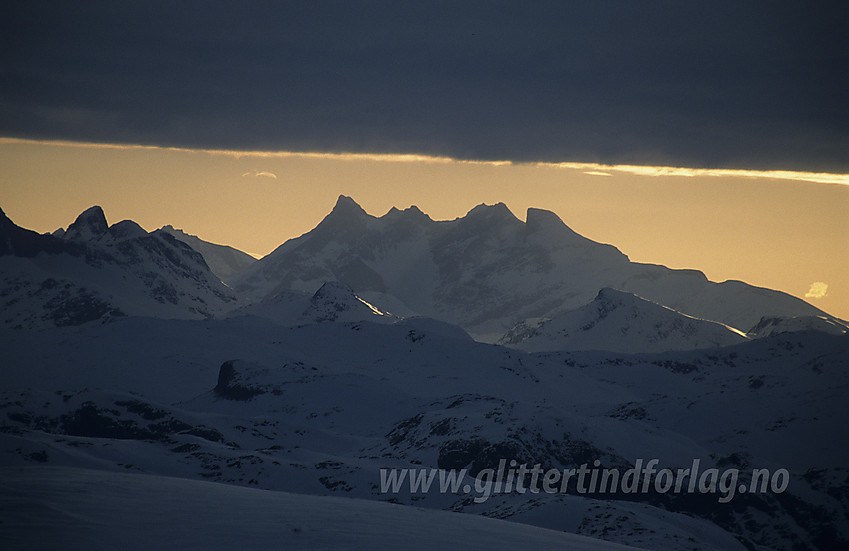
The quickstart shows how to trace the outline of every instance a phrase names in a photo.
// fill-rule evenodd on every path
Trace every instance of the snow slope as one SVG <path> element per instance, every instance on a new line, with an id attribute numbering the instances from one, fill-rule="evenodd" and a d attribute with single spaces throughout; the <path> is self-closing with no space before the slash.
<path id="1" fill-rule="evenodd" d="M 32 549 L 36 541 L 39 548 L 72 550 L 157 549 L 164 550 L 285 549 L 310 551 L 327 550 L 416 550 L 447 549 L 468 550 L 558 549 L 580 551 L 625 551 L 632 548 L 586 537 L 471 515 L 463 515 L 347 498 L 302 495 L 267 491 L 168 477 L 64 468 L 0 469 L 0 509 L 3 518 L 0 534 L 5 550 Z"/>
<path id="2" fill-rule="evenodd" d="M 577 309 L 559 315 L 550 320 L 528 321 L 520 323 L 504 336 L 499 343 L 531 352 L 562 350 L 601 350 L 630 353 L 661 352 L 673 350 L 691 350 L 727 346 L 744 342 L 747 337 L 719 323 L 689 317 L 631 294 L 606 288 L 601 290 L 592 302 Z"/>

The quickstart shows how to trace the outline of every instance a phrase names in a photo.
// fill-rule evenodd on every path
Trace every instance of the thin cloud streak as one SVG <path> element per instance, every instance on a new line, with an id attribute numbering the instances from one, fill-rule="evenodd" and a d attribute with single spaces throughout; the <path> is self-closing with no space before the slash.
<path id="1" fill-rule="evenodd" d="M 544 168 L 576 170 L 588 175 L 609 176 L 614 172 L 650 177 L 734 177 L 787 180 L 814 183 L 844 185 L 849 186 L 849 174 L 823 173 L 778 170 L 712 169 L 662 166 L 610 165 L 595 163 L 566 162 L 558 163 L 538 162 L 530 163 L 507 161 L 492 161 L 412 154 L 299 152 L 291 151 L 249 151 L 206 149 L 154 146 L 24 139 L 0 137 L 0 145 L 11 144 L 25 144 L 96 149 L 168 151 L 231 157 L 236 158 L 285 159 L 289 158 L 337 161 L 363 161 L 397 163 L 414 163 L 476 165 L 496 167 L 503 166 L 531 166 Z M 251 171 L 242 176 L 264 176 L 276 178 L 274 173 Z"/>
<path id="2" fill-rule="evenodd" d="M 253 170 L 255 171 L 249 171 L 242 174 L 242 177 L 264 177 L 266 178 L 277 179 L 277 175 L 274 173 L 266 171 L 259 171 Z"/>

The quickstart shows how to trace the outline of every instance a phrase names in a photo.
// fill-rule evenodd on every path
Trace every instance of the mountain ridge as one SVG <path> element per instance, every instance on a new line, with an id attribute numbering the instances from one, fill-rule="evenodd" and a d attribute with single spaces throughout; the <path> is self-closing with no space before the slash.
<path id="1" fill-rule="evenodd" d="M 253 302 L 289 289 L 313 293 L 324 281 L 337 280 L 350 286 L 358 293 L 384 293 L 396 297 L 411 310 L 459 325 L 480 339 L 492 343 L 517 322 L 527 318 L 551 316 L 589 303 L 603 286 L 621 289 L 696 318 L 716 321 L 745 332 L 765 316 L 829 315 L 807 303 L 784 293 L 733 281 L 714 283 L 698 270 L 675 270 L 659 265 L 632 262 L 614 246 L 591 241 L 575 232 L 553 212 L 531 207 L 526 223 L 515 217 L 503 203 L 478 205 L 461 218 L 436 222 L 418 209 L 394 210 L 379 218 L 366 213 L 352 198 L 342 195 L 330 213 L 313 230 L 284 243 L 232 280 L 233 287 Z"/>
<path id="2" fill-rule="evenodd" d="M 109 226 L 102 208 L 96 205 L 84 210 L 66 230 L 41 235 L 19 227 L 3 214 L 0 220 L 0 255 L 32 259 L 33 265 L 46 262 L 38 254 L 67 255 L 92 268 L 105 265 L 129 265 L 140 258 L 139 244 L 148 242 L 146 255 L 153 254 L 159 267 L 153 272 L 133 275 L 150 279 L 156 270 L 169 269 L 178 280 L 185 275 L 195 288 L 209 270 L 217 282 L 201 283 L 215 296 L 187 306 L 191 315 L 218 316 L 236 307 L 236 295 L 250 303 L 271 299 L 287 290 L 314 294 L 327 282 L 340 282 L 366 301 L 387 306 L 405 316 L 420 315 L 456 324 L 483 342 L 496 342 L 519 323 L 529 319 L 550 319 L 593 302 L 602 288 L 619 289 L 693 318 L 718 322 L 745 333 L 753 330 L 762 319 L 824 319 L 807 325 L 831 331 L 847 324 L 788 294 L 731 280 L 715 284 L 698 270 L 675 270 L 659 265 L 633 262 L 614 246 L 592 241 L 572 230 L 556 213 L 530 206 L 524 223 L 503 203 L 475 205 L 464 217 L 435 221 L 414 205 L 402 210 L 393 207 L 381 217 L 369 215 L 353 198 L 341 194 L 331 210 L 310 232 L 286 241 L 260 261 L 232 247 L 210 243 L 169 225 L 149 233 L 130 219 Z M 77 301 L 97 303 L 97 311 L 108 312 L 124 291 L 116 287 L 103 294 L 104 279 L 93 272 L 89 277 L 100 284 L 72 284 L 83 289 L 59 293 L 49 299 L 55 303 L 79 294 Z M 172 281 L 155 301 L 174 304 L 175 286 Z M 163 308 L 129 308 L 129 312 L 162 314 Z M 61 276 L 61 268 L 55 265 L 47 272 Z M 19 273 L 13 286 L 30 277 Z M 207 299 L 219 304 L 211 308 L 203 305 Z M 15 301 L 24 296 L 12 291 Z M 26 296 L 37 294 L 32 287 Z"/>
<path id="3" fill-rule="evenodd" d="M 102 208 L 94 206 L 81 213 L 65 232 L 58 232 L 54 235 L 40 234 L 19 227 L 3 214 L 0 225 L 0 296 L 5 301 L 1 324 L 13 327 L 30 328 L 75 325 L 92 322 L 106 322 L 117 316 L 134 315 L 183 318 L 210 318 L 225 311 L 237 302 L 236 296 L 211 273 L 202 255 L 184 243 L 166 233 L 149 233 L 134 222 L 127 220 L 108 226 Z"/>

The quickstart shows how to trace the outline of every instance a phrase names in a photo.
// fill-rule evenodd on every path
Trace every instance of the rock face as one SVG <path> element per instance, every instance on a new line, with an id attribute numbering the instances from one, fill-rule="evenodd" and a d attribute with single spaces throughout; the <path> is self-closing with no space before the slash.
<path id="1" fill-rule="evenodd" d="M 252 381 L 259 374 L 255 372 L 250 374 L 251 368 L 238 360 L 225 361 L 220 367 L 217 384 L 213 390 L 214 394 L 219 397 L 230 400 L 243 401 L 247 401 L 259 395 L 267 393 L 266 389 Z"/>
<path id="2" fill-rule="evenodd" d="M 603 286 L 619 289 L 693 317 L 720 322 L 745 332 L 764 316 L 828 316 L 811 305 L 786 294 L 732 281 L 713 284 L 700 272 L 632 262 L 613 246 L 597 243 L 578 235 L 553 213 L 539 209 L 528 209 L 526 223 L 515 217 L 504 204 L 477 206 L 465 216 L 451 221 L 433 221 L 417 208 L 393 209 L 380 218 L 368 214 L 350 198 L 341 195 L 331 213 L 311 232 L 286 242 L 232 280 L 231 285 L 250 300 L 260 300 L 290 289 L 313 294 L 325 281 L 338 281 L 349 286 L 360 296 L 390 296 L 412 312 L 458 324 L 482 341 L 494 342 L 518 322 L 529 318 L 549 318 L 589 303 Z"/>

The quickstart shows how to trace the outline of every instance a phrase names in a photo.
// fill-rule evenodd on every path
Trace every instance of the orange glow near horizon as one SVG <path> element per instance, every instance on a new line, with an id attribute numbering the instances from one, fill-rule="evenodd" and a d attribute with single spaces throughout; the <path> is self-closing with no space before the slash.
<path id="1" fill-rule="evenodd" d="M 209 241 L 227 244 L 261 257 L 288 239 L 309 231 L 329 212 L 339 194 L 351 196 L 368 212 L 379 217 L 391 208 L 415 205 L 436 220 L 458 218 L 480 203 L 504 202 L 521 219 L 529 206 L 554 211 L 574 230 L 593 240 L 613 244 L 636 261 L 703 270 L 711 280 L 740 279 L 756 285 L 779 289 L 804 299 L 834 315 L 849 319 L 849 253 L 845 245 L 849 230 L 849 175 L 778 171 L 720 170 L 579 163 L 524 163 L 473 161 L 417 155 L 201 150 L 147 146 L 53 142 L 0 138 L 0 206 L 17 224 L 43 233 L 67 225 L 81 212 L 95 203 L 102 206 L 110 223 L 131 218 L 150 231 L 169 223 Z M 812 282 L 827 284 L 828 293 L 810 293 Z"/>
<path id="2" fill-rule="evenodd" d="M 410 154 L 381 154 L 342 152 L 338 153 L 277 151 L 246 151 L 153 146 L 61 141 L 45 141 L 0 137 L 0 146 L 8 144 L 23 144 L 101 149 L 166 151 L 228 156 L 236 158 L 282 159 L 290 158 L 401 163 L 420 163 L 463 164 L 489 166 L 519 166 L 528 165 L 546 168 L 560 168 L 580 170 L 589 175 L 610 176 L 609 171 L 645 176 L 675 176 L 694 177 L 699 176 L 761 178 L 830 184 L 849 185 L 849 174 L 821 173 L 779 170 L 715 169 L 657 166 L 618 165 L 572 162 L 535 162 L 493 161 Z M 269 176 L 268 172 L 260 172 L 252 175 Z"/>

